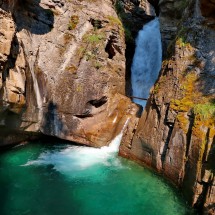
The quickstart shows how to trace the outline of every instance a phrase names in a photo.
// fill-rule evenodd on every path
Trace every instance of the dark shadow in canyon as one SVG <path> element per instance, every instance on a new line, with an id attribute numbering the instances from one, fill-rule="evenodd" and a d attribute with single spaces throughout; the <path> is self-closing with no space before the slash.
<path id="1" fill-rule="evenodd" d="M 147 0 L 154 8 L 156 15 L 157 16 L 159 16 L 160 11 L 159 4 L 159 0 Z"/>
<path id="2" fill-rule="evenodd" d="M 67 131 L 64 127 L 64 123 L 62 121 L 58 112 L 58 108 L 57 104 L 52 101 L 51 100 L 48 104 L 46 114 L 45 112 L 43 123 L 43 130 L 45 134 L 48 134 L 56 137 L 57 133 L 61 133 L 65 135 L 67 135 Z"/>
<path id="3" fill-rule="evenodd" d="M 51 31 L 53 27 L 54 21 L 54 16 L 53 11 L 49 9 L 45 9 L 40 6 L 40 1 L 42 0 L 19 0 L 16 4 L 15 11 L 14 9 L 13 16 L 17 27 L 17 31 L 21 31 L 23 29 L 27 30 L 28 32 L 32 34 L 36 34 L 40 35 L 45 34 Z"/>

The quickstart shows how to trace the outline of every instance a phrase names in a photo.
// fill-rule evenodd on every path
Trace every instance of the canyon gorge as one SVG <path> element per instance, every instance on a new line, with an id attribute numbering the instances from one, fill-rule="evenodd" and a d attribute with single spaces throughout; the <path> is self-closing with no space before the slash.
<path id="1" fill-rule="evenodd" d="M 122 131 L 122 139 L 119 148 L 119 155 L 135 161 L 141 165 L 146 166 L 166 178 L 181 190 L 186 201 L 201 214 L 215 214 L 215 0 L 78 0 L 0 0 L 0 148 L 5 149 L 20 143 L 43 138 L 44 136 L 53 137 L 94 147 L 106 147 Z M 162 53 L 160 47 L 154 55 L 154 61 L 148 62 L 147 57 L 142 60 L 143 64 L 149 63 L 154 65 L 152 71 L 157 70 L 148 96 L 144 94 L 137 95 L 133 94 L 132 75 L 134 70 L 135 42 L 148 23 L 159 19 L 160 32 L 151 31 L 151 40 L 147 41 L 148 45 L 156 40 L 159 33 L 161 37 Z M 147 100 L 142 107 L 132 101 L 133 95 Z M 162 64 L 155 65 L 162 54 Z"/>

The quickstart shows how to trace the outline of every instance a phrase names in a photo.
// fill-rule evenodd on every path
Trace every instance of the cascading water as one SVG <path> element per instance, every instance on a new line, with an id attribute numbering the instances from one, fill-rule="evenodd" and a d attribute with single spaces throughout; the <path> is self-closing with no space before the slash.
<path id="1" fill-rule="evenodd" d="M 143 28 L 138 34 L 136 41 L 136 47 L 132 65 L 131 70 L 132 94 L 133 97 L 144 98 L 148 98 L 150 89 L 155 82 L 158 76 L 159 72 L 161 68 L 162 58 L 162 54 L 161 37 L 159 25 L 159 19 L 155 17 L 155 19 L 146 24 Z M 134 98 L 133 101 L 138 104 L 140 104 L 144 108 L 146 104 L 146 101 Z"/>

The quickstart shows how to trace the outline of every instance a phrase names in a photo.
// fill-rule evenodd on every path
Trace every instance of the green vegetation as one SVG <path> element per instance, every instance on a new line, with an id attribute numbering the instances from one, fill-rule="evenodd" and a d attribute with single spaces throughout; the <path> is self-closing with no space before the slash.
<path id="1" fill-rule="evenodd" d="M 84 41 L 86 42 L 93 43 L 97 43 L 101 41 L 103 38 L 104 40 L 104 35 L 102 34 L 88 34 L 90 35 L 86 34 L 84 37 Z"/>
<path id="2" fill-rule="evenodd" d="M 192 50 L 192 47 L 190 43 L 186 41 L 185 37 L 181 36 L 179 37 L 178 37 L 176 41 L 176 45 L 180 47 L 181 48 L 185 48 L 185 47 L 190 50 Z"/>
<path id="3" fill-rule="evenodd" d="M 110 26 L 111 25 L 117 25 L 119 27 L 119 31 L 121 36 L 125 35 L 125 38 L 126 42 L 130 42 L 132 43 L 134 39 L 130 30 L 130 28 L 128 24 L 123 26 L 122 21 L 120 19 L 112 16 L 108 16 Z M 121 16 L 122 18 L 122 15 Z"/>
<path id="4" fill-rule="evenodd" d="M 96 57 L 95 54 L 94 54 L 90 51 L 89 51 L 85 53 L 86 59 L 88 61 L 95 58 Z"/>
<path id="5" fill-rule="evenodd" d="M 212 102 L 204 104 L 198 104 L 194 106 L 194 111 L 195 115 L 199 115 L 203 120 L 207 120 L 211 117 L 215 117 L 215 103 L 213 100 Z"/>
<path id="6" fill-rule="evenodd" d="M 191 50 L 192 48 L 192 47 L 188 40 L 188 33 L 190 29 L 184 26 L 182 26 L 178 32 L 176 40 L 175 44 L 176 42 L 176 46 L 177 45 L 182 48 L 183 47 L 185 47 Z"/>
<path id="7" fill-rule="evenodd" d="M 78 24 L 79 22 L 79 17 L 77 15 L 73 15 L 72 17 L 71 15 L 68 25 L 68 30 L 74 30 Z"/>
<path id="8" fill-rule="evenodd" d="M 102 66 L 98 61 L 99 47 L 104 44 L 102 43 L 101 43 L 105 37 L 104 33 L 98 30 L 97 32 L 97 30 L 93 32 L 94 33 L 84 35 L 83 40 L 84 42 L 88 44 L 87 46 L 89 51 L 84 50 L 83 52 L 82 52 L 84 56 L 85 56 L 87 61 L 92 61 L 92 65 L 97 69 L 98 69 Z"/>

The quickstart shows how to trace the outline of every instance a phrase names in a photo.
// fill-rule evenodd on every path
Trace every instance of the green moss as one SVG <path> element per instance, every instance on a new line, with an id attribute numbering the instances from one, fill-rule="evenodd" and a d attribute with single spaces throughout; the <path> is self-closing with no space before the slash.
<path id="1" fill-rule="evenodd" d="M 88 36 L 88 34 L 84 36 L 84 41 L 86 42 L 93 43 L 97 43 L 104 39 L 105 38 L 103 34 L 89 34 Z"/>
<path id="2" fill-rule="evenodd" d="M 186 44 L 185 39 L 180 37 L 176 42 L 176 44 L 180 46 L 180 47 L 184 47 Z"/>
<path id="3" fill-rule="evenodd" d="M 86 58 L 87 61 L 92 60 L 96 60 L 100 52 L 99 51 L 102 47 L 103 49 L 104 44 L 103 40 L 105 39 L 105 36 L 103 32 L 98 30 L 93 32 L 85 34 L 83 38 L 83 42 L 85 43 L 87 48 L 85 49 L 83 53 Z"/>
<path id="4" fill-rule="evenodd" d="M 178 45 L 180 47 L 185 47 L 189 49 L 190 50 L 192 50 L 192 47 L 188 40 L 188 33 L 190 29 L 186 28 L 187 27 L 182 26 L 180 30 L 178 32 L 176 40 L 176 45 Z"/>

